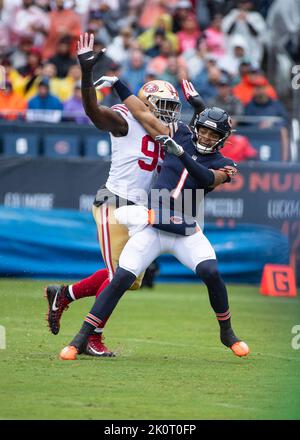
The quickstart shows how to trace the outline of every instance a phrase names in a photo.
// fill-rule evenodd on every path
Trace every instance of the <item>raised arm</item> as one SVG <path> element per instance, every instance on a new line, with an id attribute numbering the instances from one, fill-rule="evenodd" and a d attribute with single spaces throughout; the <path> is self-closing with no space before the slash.
<path id="1" fill-rule="evenodd" d="M 167 135 L 171 134 L 169 127 L 165 125 L 157 118 L 151 112 L 148 108 L 140 99 L 133 95 L 131 91 L 118 77 L 113 77 L 103 76 L 94 83 L 97 89 L 100 89 L 107 86 L 114 87 L 118 94 L 121 99 L 132 114 L 136 120 L 138 120 L 145 130 L 153 139 L 159 135 Z"/>
<path id="2" fill-rule="evenodd" d="M 189 125 L 192 129 L 194 126 L 195 120 L 197 115 L 202 112 L 205 108 L 205 104 L 204 101 L 194 87 L 192 83 L 187 80 L 182 80 L 181 85 L 184 95 L 189 104 L 193 107 L 194 111 L 194 113 L 189 123 Z"/>
<path id="3" fill-rule="evenodd" d="M 98 129 L 111 132 L 115 136 L 123 136 L 127 135 L 128 129 L 128 125 L 125 119 L 118 113 L 104 106 L 98 105 L 96 92 L 93 82 L 93 75 L 92 70 L 94 65 L 103 54 L 105 50 L 103 50 L 96 55 L 93 50 L 94 41 L 94 37 L 93 33 L 89 36 L 86 32 L 83 36 L 81 33 L 78 43 L 77 50 L 78 59 L 81 67 L 82 75 L 81 89 L 82 91 L 82 100 L 85 111 L 87 115 Z"/>

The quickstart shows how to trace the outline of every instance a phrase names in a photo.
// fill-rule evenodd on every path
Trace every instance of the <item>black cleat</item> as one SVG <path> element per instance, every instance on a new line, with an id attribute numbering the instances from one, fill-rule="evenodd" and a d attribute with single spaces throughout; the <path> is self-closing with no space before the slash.
<path id="1" fill-rule="evenodd" d="M 56 285 L 52 285 L 45 288 L 45 296 L 48 302 L 48 307 L 47 320 L 50 331 L 55 335 L 59 334 L 60 326 L 60 320 L 62 315 L 64 311 L 68 309 L 68 304 L 71 302 L 66 295 L 68 287 L 63 285 L 61 286 Z"/>

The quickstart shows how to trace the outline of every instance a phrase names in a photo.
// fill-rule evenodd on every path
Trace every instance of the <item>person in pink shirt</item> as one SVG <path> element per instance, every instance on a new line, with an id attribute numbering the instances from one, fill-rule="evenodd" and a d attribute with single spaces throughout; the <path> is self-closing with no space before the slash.
<path id="1" fill-rule="evenodd" d="M 182 30 L 177 33 L 179 44 L 179 49 L 180 53 L 184 52 L 191 49 L 195 48 L 199 37 L 201 33 L 197 22 L 196 17 L 192 12 L 187 17 L 182 23 Z"/>
<path id="2" fill-rule="evenodd" d="M 211 23 L 210 27 L 205 30 L 204 33 L 206 40 L 208 51 L 216 55 L 217 56 L 221 56 L 225 55 L 226 51 L 225 40 L 225 35 L 222 30 L 222 14 L 215 14 Z"/>

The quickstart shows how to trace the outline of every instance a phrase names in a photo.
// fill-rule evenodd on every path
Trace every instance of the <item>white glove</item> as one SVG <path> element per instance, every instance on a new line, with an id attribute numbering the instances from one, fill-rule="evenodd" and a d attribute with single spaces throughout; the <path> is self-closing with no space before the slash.
<path id="1" fill-rule="evenodd" d="M 183 148 L 179 145 L 170 137 L 166 135 L 160 135 L 155 137 L 155 141 L 159 143 L 164 149 L 167 152 L 176 156 L 181 156 L 184 152 Z"/>
<path id="2" fill-rule="evenodd" d="M 94 81 L 94 87 L 98 90 L 108 87 L 113 87 L 113 85 L 120 79 L 116 76 L 103 76 L 98 79 L 99 80 Z"/>

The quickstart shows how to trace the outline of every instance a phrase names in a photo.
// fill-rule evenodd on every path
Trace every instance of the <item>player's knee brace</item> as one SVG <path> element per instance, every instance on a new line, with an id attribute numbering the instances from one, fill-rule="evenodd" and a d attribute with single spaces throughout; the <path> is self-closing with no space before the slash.
<path id="1" fill-rule="evenodd" d="M 221 280 L 220 274 L 217 265 L 217 260 L 213 259 L 212 260 L 208 260 L 204 261 L 203 262 L 198 264 L 196 268 L 196 273 L 203 281 L 206 284 L 216 283 Z"/>

